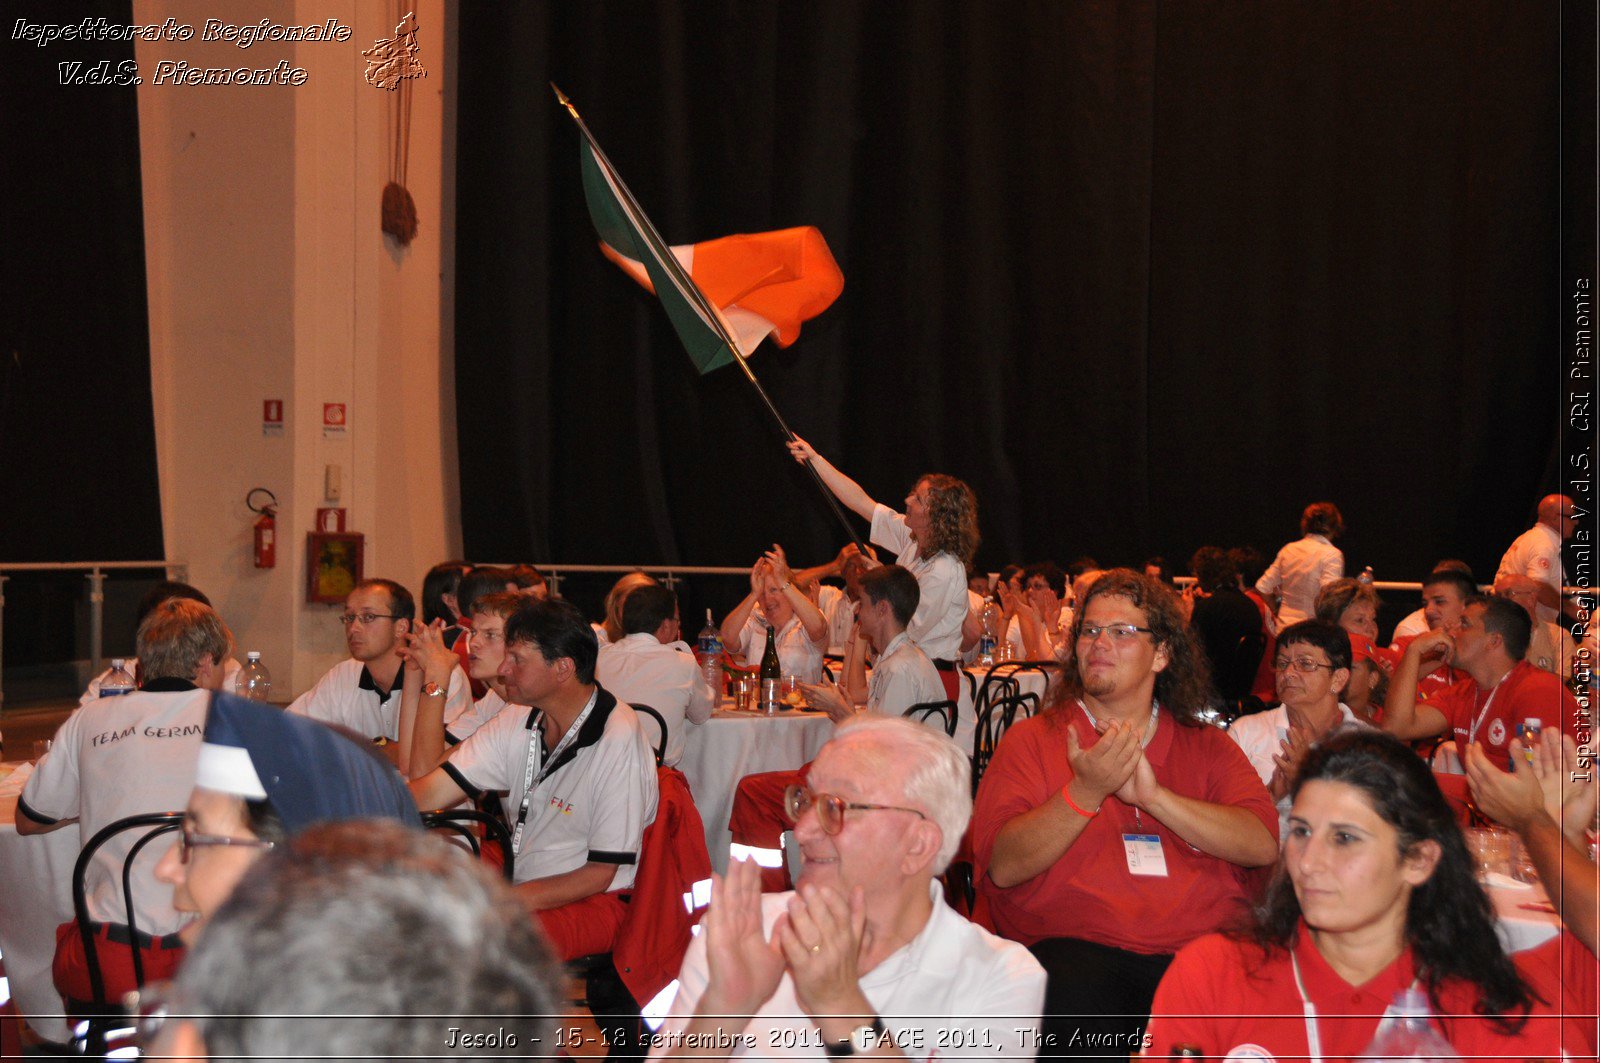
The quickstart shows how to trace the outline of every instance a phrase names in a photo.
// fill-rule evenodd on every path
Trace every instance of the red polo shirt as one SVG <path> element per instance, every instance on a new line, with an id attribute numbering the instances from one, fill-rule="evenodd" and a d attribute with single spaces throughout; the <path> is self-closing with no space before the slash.
<path id="1" fill-rule="evenodd" d="M 1532 989 L 1555 1010 L 1562 1012 L 1566 1021 L 1567 1053 L 1574 1058 L 1595 1058 L 1600 1042 L 1600 961 L 1569 931 L 1563 930 L 1560 934 L 1541 945 L 1512 955 L 1519 971 Z"/>
<path id="2" fill-rule="evenodd" d="M 1443 714 L 1451 730 L 1450 736 L 1463 751 L 1470 733 L 1502 766 L 1518 727 L 1528 717 L 1540 718 L 1543 727 L 1566 732 L 1573 726 L 1577 711 L 1577 702 L 1558 677 L 1523 661 L 1517 663 L 1494 690 L 1483 689 L 1469 676 L 1428 697 L 1420 703 Z"/>
<path id="3" fill-rule="evenodd" d="M 1309 1052 L 1307 1021 L 1288 952 L 1278 949 L 1264 956 L 1257 946 L 1214 934 L 1195 941 L 1176 957 L 1156 992 L 1147 1033 L 1151 1055 L 1165 1055 L 1177 1044 L 1198 1044 L 1206 1057 L 1218 1059 L 1251 1046 L 1260 1052 L 1253 1058 L 1306 1059 Z M 1321 958 L 1303 921 L 1294 950 L 1308 997 L 1315 1006 L 1323 1059 L 1356 1059 L 1372 1042 L 1382 1015 L 1400 991 L 1410 986 L 1416 977 L 1409 949 L 1365 985 L 1351 986 Z M 1438 1017 L 1435 1026 L 1463 1058 L 1560 1059 L 1564 1024 L 1554 1008 L 1537 1005 L 1518 1035 L 1503 1034 L 1475 1012 L 1477 988 L 1469 983 L 1451 981 L 1443 989 L 1439 1008 L 1449 1018 Z"/>
<path id="4" fill-rule="evenodd" d="M 1053 799 L 1072 778 L 1065 727 L 1069 720 L 1086 749 L 1099 739 L 1076 703 L 1017 724 L 1007 732 L 983 778 L 974 810 L 973 831 L 978 887 L 989 900 L 995 928 L 1001 935 L 1028 945 L 1047 938 L 1070 937 L 1145 954 L 1171 954 L 1194 938 L 1232 922 L 1251 900 L 1252 872 L 1199 851 L 1151 816 L 1111 796 L 1063 856 L 1039 876 L 1010 888 L 995 887 L 986 874 L 996 835 L 1008 821 Z M 1179 725 L 1168 712 L 1161 711 L 1156 734 L 1144 752 L 1160 784 L 1181 795 L 1249 810 L 1276 837 L 1278 816 L 1272 800 L 1242 751 L 1223 731 L 1207 726 Z M 1124 833 L 1158 835 L 1168 872 L 1166 877 L 1135 876 L 1129 872 L 1123 841 Z"/>

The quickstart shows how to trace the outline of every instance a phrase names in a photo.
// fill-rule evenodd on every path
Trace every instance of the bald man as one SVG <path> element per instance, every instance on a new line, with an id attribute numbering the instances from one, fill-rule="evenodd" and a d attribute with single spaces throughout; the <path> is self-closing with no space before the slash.
<path id="1" fill-rule="evenodd" d="M 1531 576 L 1521 575 L 1502 575 L 1495 580 L 1494 591 L 1496 596 L 1510 599 L 1527 611 L 1533 621 L 1529 644 L 1525 659 L 1536 667 L 1553 673 L 1565 679 L 1571 675 L 1574 647 L 1571 635 L 1559 624 L 1538 619 L 1537 608 L 1542 584 Z"/>
<path id="2" fill-rule="evenodd" d="M 1563 607 L 1560 591 L 1565 582 L 1561 553 L 1561 542 L 1571 536 L 1576 528 L 1576 515 L 1573 500 L 1564 495 L 1552 494 L 1542 499 L 1538 505 L 1536 524 L 1517 538 L 1503 556 L 1495 577 L 1497 585 L 1503 575 L 1527 575 L 1540 583 L 1536 619 L 1549 622 L 1556 621 Z"/>

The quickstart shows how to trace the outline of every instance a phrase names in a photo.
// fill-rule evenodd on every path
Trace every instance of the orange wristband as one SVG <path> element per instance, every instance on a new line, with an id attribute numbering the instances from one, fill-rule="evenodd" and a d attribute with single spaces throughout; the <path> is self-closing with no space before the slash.
<path id="1" fill-rule="evenodd" d="M 1064 801 L 1077 813 L 1086 818 L 1093 818 L 1098 815 L 1100 810 L 1086 811 L 1075 803 L 1068 792 L 1070 783 L 1062 787 L 1060 793 Z"/>

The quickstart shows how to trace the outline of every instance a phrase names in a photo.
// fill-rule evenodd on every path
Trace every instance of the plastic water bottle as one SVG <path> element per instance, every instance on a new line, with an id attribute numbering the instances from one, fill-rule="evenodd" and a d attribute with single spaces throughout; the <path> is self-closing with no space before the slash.
<path id="1" fill-rule="evenodd" d="M 1400 991 L 1379 1026 L 1376 1036 L 1359 1058 L 1364 1063 L 1383 1063 L 1390 1060 L 1414 1060 L 1458 1058 L 1459 1054 L 1431 1024 L 1432 1014 L 1425 992 L 1418 988 L 1410 987 Z"/>
<path id="2" fill-rule="evenodd" d="M 1372 586 L 1374 582 L 1374 575 L 1372 566 L 1368 565 L 1357 578 L 1358 583 L 1365 586 Z"/>
<path id="3" fill-rule="evenodd" d="M 720 638 L 720 634 L 713 622 L 712 611 L 709 607 L 706 611 L 706 625 L 698 635 L 697 655 L 703 676 L 714 698 L 719 699 L 723 692 L 723 649 Z"/>
<path id="4" fill-rule="evenodd" d="M 240 696 L 263 702 L 268 702 L 271 688 L 271 681 L 269 672 L 261 662 L 261 653 L 257 651 L 248 651 L 246 664 L 235 677 L 234 692 Z"/>
<path id="5" fill-rule="evenodd" d="M 992 667 L 996 662 L 996 649 L 999 639 L 999 629 L 1003 613 L 998 604 L 991 600 L 985 603 L 982 614 L 978 651 L 978 662 L 981 667 Z"/>
<path id="6" fill-rule="evenodd" d="M 112 659 L 110 671 L 101 682 L 99 688 L 99 696 L 104 697 L 120 696 L 133 692 L 136 688 L 132 674 L 126 669 L 124 658 Z"/>

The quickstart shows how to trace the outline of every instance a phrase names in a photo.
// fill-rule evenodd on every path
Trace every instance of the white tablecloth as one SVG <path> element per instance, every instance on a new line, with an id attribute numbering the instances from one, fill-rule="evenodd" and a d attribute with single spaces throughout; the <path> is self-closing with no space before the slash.
<path id="1" fill-rule="evenodd" d="M 1539 887 L 1515 889 L 1490 887 L 1487 891 L 1494 906 L 1502 945 L 1510 952 L 1522 951 L 1542 944 L 1559 933 L 1561 924 L 1557 916 L 1552 913 L 1521 908 L 1522 904 L 1548 903 L 1545 891 Z"/>
<path id="2" fill-rule="evenodd" d="M 685 750 L 679 766 L 687 778 L 704 825 L 708 850 L 715 870 L 725 874 L 731 837 L 728 827 L 736 785 L 745 774 L 796 769 L 814 759 L 833 731 L 833 724 L 825 714 L 790 710 L 771 717 L 723 710 L 715 713 L 705 724 L 689 726 L 685 739 Z"/>
<path id="3" fill-rule="evenodd" d="M 3 768 L 16 768 L 0 782 L 0 951 L 16 1006 L 37 1034 L 52 1041 L 65 1042 L 69 1036 L 61 999 L 53 987 L 51 971 L 57 925 L 72 920 L 71 875 L 81 844 L 76 823 L 44 835 L 19 836 L 15 828 L 17 798 L 33 767 L 7 764 Z"/>

